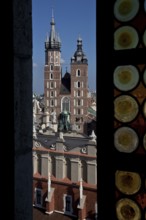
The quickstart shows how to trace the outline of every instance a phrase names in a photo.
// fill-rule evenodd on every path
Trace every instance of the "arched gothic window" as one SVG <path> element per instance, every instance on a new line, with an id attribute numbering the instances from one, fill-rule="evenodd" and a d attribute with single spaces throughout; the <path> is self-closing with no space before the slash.
<path id="1" fill-rule="evenodd" d="M 78 84 L 78 88 L 80 88 L 80 85 L 81 87 L 79 80 L 77 86 Z"/>
<path id="2" fill-rule="evenodd" d="M 76 75 L 77 77 L 81 76 L 81 72 L 78 68 L 76 71 Z"/>
<path id="3" fill-rule="evenodd" d="M 53 79 L 53 73 L 50 73 L 50 79 Z"/>
<path id="4" fill-rule="evenodd" d="M 68 97 L 64 97 L 62 100 L 62 111 L 66 111 L 70 112 L 70 99 Z"/>

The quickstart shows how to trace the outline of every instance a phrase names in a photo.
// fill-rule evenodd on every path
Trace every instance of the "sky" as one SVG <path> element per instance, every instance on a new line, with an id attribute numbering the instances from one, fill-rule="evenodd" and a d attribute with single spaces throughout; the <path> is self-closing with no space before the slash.
<path id="1" fill-rule="evenodd" d="M 54 15 L 55 23 L 55 31 L 59 34 L 61 41 L 61 48 L 62 70 L 63 76 L 66 71 L 70 72 L 70 62 L 71 58 L 74 54 L 77 48 L 77 40 L 79 36 L 82 38 L 83 50 L 87 57 L 88 61 L 88 86 L 91 91 L 96 91 L 96 0 L 32 0 L 32 16 L 33 38 L 33 92 L 39 95 L 44 93 L 44 76 L 45 54 L 45 49 L 44 44 L 46 37 L 50 32 L 50 25 L 52 14 L 52 10 Z"/>

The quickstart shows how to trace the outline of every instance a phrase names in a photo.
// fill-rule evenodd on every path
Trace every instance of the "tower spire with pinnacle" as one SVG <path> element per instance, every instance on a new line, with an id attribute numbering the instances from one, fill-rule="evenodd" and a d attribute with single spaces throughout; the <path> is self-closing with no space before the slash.
<path id="1" fill-rule="evenodd" d="M 45 45 L 46 49 L 55 49 L 60 50 L 61 46 L 61 41 L 59 36 L 56 32 L 55 30 L 55 26 L 54 11 L 52 7 L 52 15 L 50 25 L 51 25 L 49 39 L 50 40 L 46 39 L 49 40 L 45 42 L 47 42 Z"/>

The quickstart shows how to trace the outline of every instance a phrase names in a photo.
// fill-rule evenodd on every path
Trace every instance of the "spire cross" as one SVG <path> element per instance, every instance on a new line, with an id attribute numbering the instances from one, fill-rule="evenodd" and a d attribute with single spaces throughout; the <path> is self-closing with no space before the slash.
<path id="1" fill-rule="evenodd" d="M 78 37 L 79 40 L 81 38 L 81 34 L 79 32 Z"/>
<path id="2" fill-rule="evenodd" d="M 54 13 L 53 8 L 52 6 L 52 19 L 54 17 Z"/>

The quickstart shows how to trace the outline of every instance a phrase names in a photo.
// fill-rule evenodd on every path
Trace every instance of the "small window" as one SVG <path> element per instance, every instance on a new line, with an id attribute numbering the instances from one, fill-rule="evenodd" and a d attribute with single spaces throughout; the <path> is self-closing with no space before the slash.
<path id="1" fill-rule="evenodd" d="M 81 100 L 79 98 L 78 100 L 78 106 L 82 105 L 81 104 Z"/>
<path id="2" fill-rule="evenodd" d="M 80 82 L 78 80 L 78 88 L 80 88 Z"/>
<path id="3" fill-rule="evenodd" d="M 80 130 L 81 129 L 80 125 L 78 125 L 76 126 L 77 130 Z"/>
<path id="4" fill-rule="evenodd" d="M 75 120 L 77 121 L 75 122 L 77 122 L 81 121 L 80 120 L 79 116 L 78 118 L 77 116 Z"/>
<path id="5" fill-rule="evenodd" d="M 53 65 L 50 65 L 50 69 L 52 72 L 53 68 Z"/>
<path id="6" fill-rule="evenodd" d="M 70 179 L 71 179 L 71 162 L 69 158 L 66 158 L 65 169 L 66 173 L 66 177 Z"/>
<path id="7" fill-rule="evenodd" d="M 50 79 L 53 79 L 53 73 L 50 73 Z"/>
<path id="8" fill-rule="evenodd" d="M 51 106 L 54 106 L 54 100 L 50 100 L 51 102 Z"/>
<path id="9" fill-rule="evenodd" d="M 52 156 L 51 159 L 52 160 L 51 167 L 51 171 L 53 176 L 56 177 L 56 160 L 54 156 Z"/>
<path id="10" fill-rule="evenodd" d="M 80 94 L 80 91 L 78 90 L 77 95 L 79 98 Z"/>
<path id="11" fill-rule="evenodd" d="M 77 122 L 83 122 L 83 117 L 79 118 L 81 117 L 76 117 L 75 120 Z"/>
<path id="12" fill-rule="evenodd" d="M 54 93 L 54 91 L 51 91 L 51 92 L 50 96 L 53 97 Z"/>
<path id="13" fill-rule="evenodd" d="M 72 196 L 68 195 L 64 195 L 64 212 L 66 213 L 70 213 L 71 214 L 73 210 L 72 209 Z"/>
<path id="14" fill-rule="evenodd" d="M 86 183 L 87 181 L 87 165 L 86 161 L 82 160 L 81 163 L 81 170 L 82 178 Z"/>
<path id="15" fill-rule="evenodd" d="M 82 76 L 81 75 L 81 71 L 78 69 L 77 68 L 76 75 L 78 77 Z"/>
<path id="16" fill-rule="evenodd" d="M 53 82 L 51 82 L 50 85 L 51 88 L 55 87 L 54 86 Z"/>
<path id="17" fill-rule="evenodd" d="M 77 109 L 79 110 L 77 111 L 79 116 L 81 113 L 80 109 Z"/>
<path id="18" fill-rule="evenodd" d="M 71 197 L 67 196 L 66 197 L 66 211 L 69 212 L 71 211 Z"/>
<path id="19" fill-rule="evenodd" d="M 41 169 L 42 171 L 41 163 L 42 165 L 41 160 L 41 155 L 40 154 L 36 155 L 38 156 L 37 167 L 38 172 L 41 176 Z"/>
<path id="20" fill-rule="evenodd" d="M 41 189 L 35 188 L 35 205 L 39 207 L 42 207 L 42 194 Z"/>

